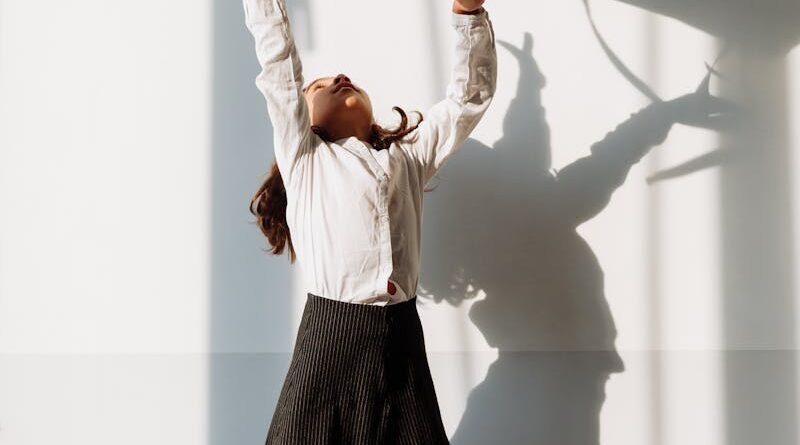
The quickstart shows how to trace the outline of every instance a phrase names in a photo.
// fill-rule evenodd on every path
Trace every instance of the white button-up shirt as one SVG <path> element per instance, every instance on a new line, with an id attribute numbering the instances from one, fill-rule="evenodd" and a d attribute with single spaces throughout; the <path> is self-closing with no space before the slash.
<path id="1" fill-rule="evenodd" d="M 451 23 L 457 34 L 454 65 L 445 98 L 427 111 L 420 126 L 403 141 L 394 142 L 387 150 L 378 150 L 353 136 L 328 143 L 311 131 L 308 111 L 302 90 L 303 84 L 302 66 L 296 50 L 283 0 L 243 0 L 247 27 L 254 37 L 257 57 L 262 69 L 255 82 L 266 99 L 268 113 L 274 129 L 274 153 L 286 190 L 288 203 L 286 213 L 291 238 L 302 274 L 304 290 L 319 296 L 352 303 L 384 305 L 404 301 L 416 295 L 420 264 L 420 242 L 424 187 L 473 130 L 491 102 L 496 86 L 496 56 L 494 32 L 486 10 L 474 15 L 452 14 Z M 389 279 L 398 287 L 394 295 L 389 292 Z"/>

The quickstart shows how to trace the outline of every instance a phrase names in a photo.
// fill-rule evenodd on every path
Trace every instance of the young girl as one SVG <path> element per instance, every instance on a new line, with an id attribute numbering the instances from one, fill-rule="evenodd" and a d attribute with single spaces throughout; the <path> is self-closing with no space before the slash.
<path id="1" fill-rule="evenodd" d="M 283 0 L 243 0 L 247 27 L 254 37 L 257 55 L 262 69 L 255 82 L 265 98 L 274 130 L 275 159 L 270 174 L 249 205 L 276 255 L 288 250 L 291 261 L 299 260 L 307 297 L 291 361 L 266 438 L 266 444 L 436 445 L 448 444 L 427 360 L 422 329 L 416 307 L 416 291 L 419 278 L 422 201 L 425 185 L 470 134 L 492 101 L 496 79 L 496 55 L 493 29 L 482 0 L 454 0 L 451 23 L 457 34 L 454 66 L 446 97 L 411 126 L 403 109 L 393 108 L 402 116 L 399 127 L 391 131 L 376 125 L 368 94 L 344 74 L 320 78 L 303 87 L 302 65 L 297 53 Z"/>

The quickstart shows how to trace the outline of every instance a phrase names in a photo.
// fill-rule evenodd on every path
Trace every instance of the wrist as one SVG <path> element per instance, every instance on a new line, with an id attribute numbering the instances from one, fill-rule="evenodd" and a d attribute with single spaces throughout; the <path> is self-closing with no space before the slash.
<path id="1" fill-rule="evenodd" d="M 660 117 L 662 121 L 667 121 L 672 124 L 677 123 L 679 119 L 679 108 L 674 100 L 666 100 L 668 101 L 655 102 L 648 107 L 651 113 Z"/>
<path id="2" fill-rule="evenodd" d="M 477 15 L 484 11 L 483 7 L 470 11 L 459 8 L 454 7 L 452 11 L 455 13 L 465 15 Z"/>
<path id="3" fill-rule="evenodd" d="M 454 0 L 452 7 L 452 12 L 459 14 L 470 15 L 476 15 L 481 13 L 484 9 L 482 5 L 483 1 L 482 0 L 464 1 Z"/>

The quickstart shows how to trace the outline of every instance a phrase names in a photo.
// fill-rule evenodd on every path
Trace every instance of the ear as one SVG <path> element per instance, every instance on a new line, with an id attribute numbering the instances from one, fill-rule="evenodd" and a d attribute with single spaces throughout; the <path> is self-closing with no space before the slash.
<path id="1" fill-rule="evenodd" d="M 330 138 L 327 132 L 323 127 L 316 125 L 312 125 L 311 128 L 312 132 L 316 134 L 322 139 L 326 141 L 330 141 Z"/>

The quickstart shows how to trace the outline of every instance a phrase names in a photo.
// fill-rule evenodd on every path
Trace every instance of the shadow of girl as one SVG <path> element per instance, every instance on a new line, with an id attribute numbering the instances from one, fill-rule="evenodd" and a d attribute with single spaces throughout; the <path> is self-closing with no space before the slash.
<path id="1" fill-rule="evenodd" d="M 470 393 L 465 412 L 451 442 L 455 445 L 484 444 L 596 444 L 599 440 L 599 414 L 605 398 L 605 384 L 610 374 L 624 371 L 624 365 L 615 348 L 616 328 L 604 294 L 603 272 L 590 246 L 577 232 L 575 227 L 597 215 L 608 203 L 614 190 L 623 183 L 631 166 L 651 147 L 662 141 L 672 124 L 657 115 L 634 117 L 592 147 L 592 154 L 577 160 L 556 173 L 551 170 L 549 130 L 540 94 L 546 82 L 532 55 L 532 37 L 526 33 L 522 48 L 499 42 L 515 56 L 521 68 L 518 89 L 504 119 L 504 135 L 492 148 L 470 139 L 440 177 L 442 186 L 429 195 L 425 212 L 422 297 L 458 305 L 484 291 L 486 298 L 473 304 L 469 316 L 491 346 L 498 349 L 498 358 L 489 368 L 485 380 Z"/>

